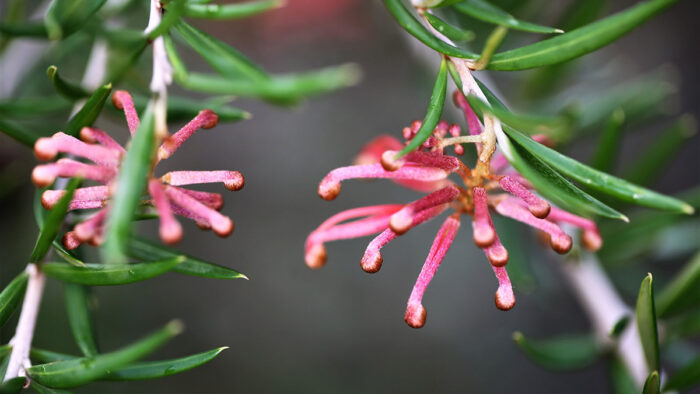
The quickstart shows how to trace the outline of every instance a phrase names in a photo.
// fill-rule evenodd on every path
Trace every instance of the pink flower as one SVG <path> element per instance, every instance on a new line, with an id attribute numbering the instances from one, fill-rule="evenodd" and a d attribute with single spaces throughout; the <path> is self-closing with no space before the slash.
<path id="1" fill-rule="evenodd" d="M 106 220 L 110 208 L 109 202 L 114 193 L 115 183 L 122 157 L 127 151 L 103 130 L 87 127 L 80 131 L 80 139 L 59 132 L 48 138 L 41 138 L 35 143 L 34 153 L 41 160 L 51 160 L 61 153 L 88 160 L 93 163 L 86 163 L 67 158 L 60 159 L 53 163 L 36 166 L 32 173 L 32 181 L 39 187 L 49 186 L 59 177 L 80 177 L 96 182 L 98 186 L 77 188 L 68 210 L 89 209 L 98 209 L 93 215 L 79 223 L 64 236 L 63 243 L 66 248 L 73 249 L 86 242 L 95 245 L 101 244 Z M 202 229 L 212 229 L 218 236 L 227 237 L 233 230 L 233 221 L 217 211 L 224 205 L 221 194 L 186 189 L 181 187 L 185 185 L 221 182 L 228 190 L 240 190 L 244 185 L 244 177 L 238 171 L 172 171 L 156 179 L 152 172 L 147 187 L 150 198 L 142 203 L 154 205 L 160 218 L 159 234 L 164 243 L 171 244 L 179 242 L 182 237 L 182 227 L 175 218 L 175 214 L 194 219 Z M 207 129 L 216 126 L 219 117 L 212 111 L 207 109 L 200 112 L 196 117 L 174 134 L 166 138 L 158 150 L 154 166 L 161 160 L 169 158 L 199 128 Z M 116 91 L 111 98 L 116 108 L 123 109 L 132 138 L 138 129 L 139 118 L 130 95 L 127 91 Z M 46 190 L 42 195 L 42 205 L 49 210 L 65 192 L 61 190 Z"/>
<path id="2" fill-rule="evenodd" d="M 325 242 L 378 234 L 368 245 L 361 260 L 361 268 L 370 274 L 379 271 L 383 262 L 381 249 L 402 234 L 451 208 L 452 213 L 447 217 L 437 234 L 408 301 L 405 320 L 410 327 L 419 328 L 425 324 L 426 311 L 422 303 L 424 293 L 455 238 L 463 215 L 472 216 L 473 241 L 484 252 L 492 267 L 498 283 L 498 288 L 495 294 L 495 305 L 502 310 L 510 310 L 515 304 L 515 295 L 505 267 L 509 258 L 508 251 L 501 242 L 491 218 L 492 212 L 520 221 L 546 234 L 552 249 L 558 253 L 566 253 L 572 248 L 572 238 L 559 227 L 558 223 L 567 223 L 581 229 L 583 246 L 592 250 L 600 249 L 602 240 L 594 222 L 552 206 L 533 191 L 531 185 L 514 170 L 500 153 L 495 154 L 485 171 L 472 170 L 457 157 L 445 153 L 446 146 L 455 145 L 455 154 L 463 154 L 463 147 L 459 144 L 469 139 L 481 148 L 477 137 L 455 138 L 461 135 L 460 126 L 439 122 L 433 133 L 418 150 L 395 160 L 396 153 L 415 136 L 421 125 L 420 120 L 403 129 L 404 143 L 391 136 L 383 135 L 373 140 L 362 149 L 353 166 L 338 168 L 332 171 L 320 182 L 318 192 L 324 200 L 333 200 L 340 194 L 342 181 L 353 179 L 384 178 L 408 188 L 426 193 L 424 197 L 406 204 L 377 205 L 352 209 L 336 214 L 324 222 L 308 236 L 305 246 L 305 261 L 310 268 L 320 268 L 325 264 L 327 256 Z M 462 94 L 457 92 L 454 102 L 463 110 L 471 136 L 478 136 L 482 131 L 482 125 Z M 455 173 L 461 181 L 460 185 L 449 177 Z M 545 137 L 532 137 L 547 142 Z"/>

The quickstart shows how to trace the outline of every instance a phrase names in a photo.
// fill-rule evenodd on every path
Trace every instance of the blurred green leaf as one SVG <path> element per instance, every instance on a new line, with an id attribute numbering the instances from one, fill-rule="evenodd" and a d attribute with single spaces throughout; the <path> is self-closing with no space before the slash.
<path id="1" fill-rule="evenodd" d="M 64 127 L 63 132 L 72 136 L 77 137 L 83 127 L 90 126 L 97 118 L 102 110 L 104 104 L 112 89 L 112 84 L 109 83 L 98 88 L 89 98 L 78 112 L 69 120 L 67 125 Z"/>
<path id="2" fill-rule="evenodd" d="M 65 193 L 53 207 L 47 216 L 42 226 L 30 258 L 30 262 L 38 262 L 46 255 L 60 228 L 67 213 L 69 204 L 72 199 L 75 190 L 82 181 L 82 178 L 72 178 L 65 189 Z"/>
<path id="3" fill-rule="evenodd" d="M 47 387 L 60 388 L 76 387 L 105 376 L 111 371 L 146 356 L 161 346 L 170 339 L 182 331 L 182 326 L 180 322 L 175 321 L 168 324 L 163 328 L 147 337 L 125 348 L 109 353 L 102 354 L 92 357 L 86 357 L 37 365 L 27 368 L 27 372 L 30 378 Z"/>
<path id="4" fill-rule="evenodd" d="M 58 93 L 69 99 L 75 100 L 83 98 L 90 96 L 90 94 L 78 85 L 71 83 L 67 81 L 59 75 L 57 66 L 53 65 L 47 69 L 47 75 L 49 79 L 55 88 Z"/>
<path id="5" fill-rule="evenodd" d="M 228 347 L 221 347 L 212 350 L 180 358 L 167 360 L 142 362 L 134 363 L 110 372 L 103 378 L 104 380 L 123 381 L 152 379 L 164 377 L 187 371 L 204 364 L 210 361 Z"/>
<path id="6" fill-rule="evenodd" d="M 700 310 L 686 313 L 667 322 L 665 334 L 667 338 L 673 340 L 673 339 L 693 337 L 693 336 L 700 335 Z"/>
<path id="7" fill-rule="evenodd" d="M 643 388 L 643 394 L 660 394 L 660 377 L 658 371 L 653 371 L 647 378 Z"/>
<path id="8" fill-rule="evenodd" d="M 610 337 L 616 338 L 620 336 L 620 334 L 622 334 L 629 324 L 631 318 L 629 315 L 625 315 L 616 322 L 610 332 Z"/>
<path id="9" fill-rule="evenodd" d="M 165 49 L 173 71 L 173 75 L 176 80 L 183 80 L 187 78 L 188 72 L 183 60 L 181 58 L 170 35 L 163 35 Z"/>
<path id="10" fill-rule="evenodd" d="M 188 3 L 184 12 L 185 16 L 197 18 L 212 19 L 233 19 L 249 17 L 266 11 L 271 9 L 280 7 L 285 4 L 285 0 L 257 0 L 238 3 L 220 5 L 216 4 L 215 5 L 195 4 Z"/>
<path id="11" fill-rule="evenodd" d="M 693 388 L 700 383 L 700 357 L 697 357 L 694 361 L 669 376 L 663 387 L 663 391 L 682 391 Z"/>
<path id="12" fill-rule="evenodd" d="M 0 23 L 0 33 L 7 36 L 14 37 L 46 38 L 48 34 L 44 23 L 38 23 L 34 22 L 24 23 L 17 22 L 15 23 Z"/>
<path id="13" fill-rule="evenodd" d="M 59 361 L 70 360 L 79 358 L 79 356 L 72 355 L 41 349 L 35 348 L 33 347 L 30 351 L 30 358 L 35 364 L 44 363 L 51 363 Z"/>
<path id="14" fill-rule="evenodd" d="M 536 33 L 563 33 L 563 30 L 540 25 L 519 20 L 505 11 L 490 3 L 484 0 L 466 0 L 454 5 L 453 8 L 461 12 L 474 18 L 485 22 L 508 27 L 517 30 Z"/>
<path id="15" fill-rule="evenodd" d="M 71 392 L 65 390 L 50 388 L 41 385 L 37 383 L 32 381 L 30 384 L 31 386 L 37 393 L 42 394 L 68 394 Z"/>
<path id="16" fill-rule="evenodd" d="M 0 114 L 6 117 L 35 117 L 38 115 L 68 110 L 72 107 L 72 103 L 61 96 L 57 95 L 52 95 L 44 97 L 18 98 L 4 99 L 0 100 Z"/>
<path id="17" fill-rule="evenodd" d="M 184 22 L 180 22 L 174 26 L 176 30 L 189 46 L 193 49 L 215 70 L 222 76 L 233 78 L 239 78 L 242 76 L 255 80 L 265 80 L 270 76 L 253 62 L 235 49 L 221 41 Z"/>
<path id="18" fill-rule="evenodd" d="M 473 40 L 475 36 L 474 32 L 462 29 L 458 27 L 452 25 L 446 22 L 434 15 L 426 12 L 425 15 L 426 20 L 428 21 L 433 28 L 450 39 L 454 41 L 461 42 L 467 42 Z"/>
<path id="19" fill-rule="evenodd" d="M 396 159 L 415 150 L 423 144 L 432 134 L 442 115 L 446 93 L 447 85 L 447 61 L 443 59 L 437 76 L 435 82 L 426 114 L 420 127 L 416 134 L 408 144 L 398 153 Z"/>
<path id="20" fill-rule="evenodd" d="M 594 51 L 618 39 L 648 19 L 664 10 L 678 0 L 650 0 L 636 5 L 628 9 L 598 21 L 549 39 L 515 49 L 495 54 L 489 64 L 488 68 L 494 70 L 521 70 L 555 64 L 573 59 Z"/>
<path id="21" fill-rule="evenodd" d="M 11 393 L 19 393 L 20 391 L 26 383 L 26 378 L 22 377 L 17 377 L 0 383 L 0 394 Z"/>
<path id="22" fill-rule="evenodd" d="M 57 255 L 70 264 L 80 267 L 84 267 L 85 263 L 79 259 L 70 251 L 66 250 L 62 244 L 56 240 L 53 240 L 52 246 Z"/>
<path id="23" fill-rule="evenodd" d="M 654 140 L 653 144 L 643 151 L 638 153 L 635 160 L 630 160 L 626 167 L 625 178 L 633 182 L 644 185 L 648 185 L 659 176 L 669 162 L 671 162 L 689 138 L 696 134 L 697 127 L 697 123 L 692 115 L 687 114 L 677 119 L 671 126 L 656 138 Z"/>
<path id="24" fill-rule="evenodd" d="M 385 7 L 387 8 L 402 28 L 429 47 L 443 54 L 454 57 L 476 60 L 480 56 L 465 49 L 452 46 L 445 43 L 436 37 L 421 24 L 402 3 L 401 0 L 384 0 Z"/>
<path id="25" fill-rule="evenodd" d="M 494 106 L 490 106 L 479 99 L 475 96 L 470 94 L 467 99 L 472 108 L 491 113 L 504 123 L 529 134 L 544 134 L 556 140 L 560 140 L 562 136 L 569 133 L 572 128 L 572 120 L 561 116 L 532 115 L 528 114 L 516 114 L 505 109 Z"/>
<path id="26" fill-rule="evenodd" d="M 94 286 L 107 286 L 128 284 L 149 279 L 169 271 L 186 259 L 181 256 L 165 260 L 142 263 L 120 264 L 88 264 L 84 267 L 78 267 L 62 263 L 46 263 L 42 265 L 42 270 L 46 275 L 63 281 L 80 284 Z"/>
<path id="27" fill-rule="evenodd" d="M 288 104 L 304 98 L 329 92 L 337 89 L 354 85 L 359 80 L 360 74 L 359 68 L 352 63 L 343 65 L 295 74 L 289 74 L 273 76 L 269 79 L 255 81 L 230 79 L 211 75 L 196 73 L 190 73 L 186 80 L 177 81 L 186 89 L 209 93 L 222 94 L 250 97 L 256 97 Z"/>
<path id="28" fill-rule="evenodd" d="M 670 196 L 666 196 L 630 183 L 624 180 L 602 172 L 579 162 L 541 144 L 513 129 L 503 128 L 508 135 L 531 153 L 557 170 L 592 189 L 614 196 L 622 200 L 649 207 L 679 213 L 692 214 L 694 211 L 693 207 L 686 203 Z"/>
<path id="29" fill-rule="evenodd" d="M 209 109 L 215 112 L 221 121 L 237 121 L 251 118 L 251 113 L 240 109 L 222 104 L 230 100 L 230 98 L 225 97 L 202 100 L 192 99 L 170 95 L 168 95 L 168 120 L 173 122 L 178 121 L 188 121 L 195 117 L 202 109 Z M 138 95 L 132 95 L 136 109 L 140 112 L 144 111 L 147 105 L 148 98 Z"/>
<path id="30" fill-rule="evenodd" d="M 137 236 L 131 236 L 127 249 L 128 254 L 132 257 L 141 260 L 166 259 L 181 256 L 185 258 L 183 262 L 175 266 L 172 270 L 182 274 L 218 279 L 237 279 L 239 278 L 248 279 L 245 275 L 232 269 L 211 263 L 174 251 L 170 248 L 151 242 Z"/>
<path id="31" fill-rule="evenodd" d="M 652 275 L 648 274 L 642 282 L 636 304 L 636 317 L 638 329 L 647 364 L 651 370 L 659 370 L 659 352 L 657 326 L 655 307 L 654 300 Z"/>
<path id="32" fill-rule="evenodd" d="M 659 317 L 666 317 L 692 307 L 697 307 L 700 300 L 700 251 L 691 260 L 659 294 L 656 305 Z"/>
<path id="33" fill-rule="evenodd" d="M 46 34 L 50 40 L 60 40 L 81 29 L 86 22 L 106 3 L 106 0 L 53 0 L 50 4 L 44 17 L 44 22 L 46 30 Z"/>
<path id="34" fill-rule="evenodd" d="M 617 357 L 613 357 L 610 363 L 610 368 L 609 370 L 613 393 L 618 394 L 639 394 L 639 389 L 623 364 Z"/>
<path id="35" fill-rule="evenodd" d="M 11 123 L 4 119 L 0 119 L 0 132 L 5 134 L 23 144 L 29 147 L 33 147 L 34 144 L 39 137 L 35 132 L 31 131 L 24 127 Z"/>
<path id="36" fill-rule="evenodd" d="M 601 136 L 596 150 L 591 160 L 591 167 L 604 172 L 609 172 L 613 171 L 619 155 L 623 132 L 623 125 L 625 117 L 623 110 L 619 109 L 614 111 L 606 125 Z"/>
<path id="37" fill-rule="evenodd" d="M 154 122 L 153 106 L 152 101 L 147 108 L 139 126 L 132 139 L 131 145 L 122 161 L 117 181 L 118 187 L 113 197 L 110 211 L 107 219 L 105 241 L 102 247 L 103 258 L 109 263 L 126 263 L 126 247 L 131 231 L 132 219 L 140 201 L 154 162 L 156 140 Z"/>
<path id="38" fill-rule="evenodd" d="M 473 67 L 476 70 L 482 70 L 486 68 L 496 50 L 500 47 L 508 31 L 508 28 L 503 26 L 497 26 L 489 35 L 486 40 L 483 48 L 479 58 L 474 64 Z"/>
<path id="39" fill-rule="evenodd" d="M 28 279 L 28 273 L 23 272 L 10 282 L 0 293 L 0 328 L 4 325 L 22 301 L 26 290 Z"/>
<path id="40" fill-rule="evenodd" d="M 530 360 L 544 368 L 557 371 L 569 371 L 583 368 L 595 362 L 599 355 L 599 349 L 593 336 L 586 334 L 562 337 L 552 339 L 535 341 L 527 339 L 519 332 L 513 333 L 513 339 L 517 345 L 525 354 Z"/>
<path id="41" fill-rule="evenodd" d="M 98 354 L 98 349 L 94 334 L 95 330 L 94 327 L 92 314 L 90 308 L 90 290 L 87 286 L 66 282 L 63 284 L 68 320 L 76 343 L 85 356 L 94 356 Z"/>

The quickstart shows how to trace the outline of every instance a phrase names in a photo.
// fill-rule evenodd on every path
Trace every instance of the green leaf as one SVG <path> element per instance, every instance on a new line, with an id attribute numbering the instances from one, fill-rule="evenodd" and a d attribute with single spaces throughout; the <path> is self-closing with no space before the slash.
<path id="1" fill-rule="evenodd" d="M 110 372 L 103 378 L 105 380 L 126 381 L 152 379 L 164 377 L 187 371 L 202 365 L 210 361 L 228 347 L 221 347 L 219 348 L 185 357 L 175 359 L 134 363 Z"/>
<path id="2" fill-rule="evenodd" d="M 454 47 L 445 43 L 436 37 L 421 24 L 402 3 L 401 0 L 384 0 L 385 6 L 399 23 L 401 27 L 426 45 L 435 50 L 446 55 L 454 57 L 476 60 L 479 55 L 461 48 Z"/>
<path id="3" fill-rule="evenodd" d="M 162 18 L 160 24 L 147 34 L 149 41 L 151 41 L 164 34 L 176 23 L 180 21 L 180 17 L 185 10 L 186 0 L 171 0 L 168 4 L 167 9 Z"/>
<path id="4" fill-rule="evenodd" d="M 30 384 L 33 389 L 40 394 L 68 394 L 71 392 L 65 390 L 49 388 L 32 381 Z"/>
<path id="5" fill-rule="evenodd" d="M 31 348 L 30 353 L 30 358 L 35 364 L 42 363 L 53 363 L 53 362 L 69 360 L 80 358 L 79 356 L 50 351 L 45 349 Z"/>
<path id="6" fill-rule="evenodd" d="M 446 22 L 434 15 L 426 12 L 425 15 L 426 20 L 430 23 L 433 28 L 448 38 L 454 41 L 461 42 L 467 42 L 473 40 L 475 36 L 474 32 L 462 29 L 458 27 L 452 25 Z"/>
<path id="7" fill-rule="evenodd" d="M 212 19 L 216 20 L 221 19 L 233 19 L 250 17 L 274 8 L 282 7 L 285 3 L 285 0 L 260 0 L 256 1 L 251 1 L 240 3 L 217 5 L 194 4 L 188 3 L 184 12 L 185 16 L 197 18 Z"/>
<path id="8" fill-rule="evenodd" d="M 513 129 L 503 128 L 508 135 L 531 153 L 557 170 L 592 189 L 614 196 L 622 200 L 640 205 L 680 213 L 691 214 L 695 211 L 692 206 L 675 198 L 658 193 L 597 170 L 559 153 L 556 151 L 538 143 L 530 138 Z"/>
<path id="9" fill-rule="evenodd" d="M 513 339 L 517 345 L 525 354 L 530 360 L 544 368 L 557 371 L 568 371 L 581 369 L 595 362 L 599 355 L 599 349 L 593 336 L 586 334 L 573 336 L 569 336 L 546 340 L 535 341 L 527 339 L 519 332 L 513 333 Z"/>
<path id="10" fill-rule="evenodd" d="M 28 273 L 23 272 L 10 282 L 0 293 L 0 328 L 4 325 L 21 302 L 24 296 L 26 290 L 28 279 Z"/>
<path id="11" fill-rule="evenodd" d="M 202 109 L 209 109 L 215 112 L 219 118 L 219 121 L 225 121 L 232 122 L 252 118 L 250 113 L 241 109 L 224 105 L 224 103 L 230 101 L 230 97 L 222 97 L 205 100 L 198 100 L 170 95 L 168 95 L 168 108 L 167 117 L 169 121 L 188 121 L 195 117 Z M 132 95 L 136 109 L 141 113 L 147 106 L 148 98 L 138 95 Z"/>
<path id="12" fill-rule="evenodd" d="M 132 257 L 141 260 L 166 259 L 178 256 L 182 256 L 185 258 L 183 262 L 174 267 L 173 271 L 183 274 L 218 279 L 237 279 L 239 278 L 248 279 L 245 275 L 232 269 L 211 263 L 174 251 L 170 248 L 151 242 L 137 236 L 133 236 L 129 241 L 127 249 L 128 254 Z"/>
<path id="13" fill-rule="evenodd" d="M 112 370 L 128 364 L 149 354 L 161 346 L 170 339 L 182 331 L 182 326 L 180 322 L 174 321 L 147 337 L 127 347 L 110 353 L 106 353 L 91 357 L 86 357 L 44 364 L 35 365 L 27 369 L 29 377 L 42 385 L 55 388 L 61 388 L 76 387 L 105 376 Z"/>
<path id="14" fill-rule="evenodd" d="M 657 303 L 657 309 L 660 317 L 666 317 L 692 307 L 696 307 L 700 299 L 700 268 L 700 253 L 697 253 L 687 265 L 675 277 L 672 282 L 665 287 L 658 296 Z"/>
<path id="15" fill-rule="evenodd" d="M 695 360 L 678 371 L 672 374 L 665 383 L 663 389 L 665 391 L 683 391 L 697 386 L 700 382 L 700 357 L 696 357 Z"/>
<path id="16" fill-rule="evenodd" d="M 0 394 L 11 393 L 19 393 L 23 387 L 26 383 L 26 378 L 22 377 L 17 377 L 1 383 L 0 384 Z"/>
<path id="17" fill-rule="evenodd" d="M 453 6 L 453 8 L 460 12 L 470 16 L 474 18 L 485 22 L 505 26 L 517 30 L 536 33 L 563 33 L 563 30 L 540 25 L 518 20 L 514 17 L 503 10 L 495 6 L 484 0 L 466 0 Z"/>
<path id="18" fill-rule="evenodd" d="M 69 120 L 68 124 L 64 127 L 63 132 L 67 134 L 75 137 L 79 135 L 80 131 L 83 127 L 90 126 L 97 118 L 102 110 L 104 104 L 112 89 L 112 84 L 109 83 L 98 88 L 90 97 L 79 111 Z"/>
<path id="19" fill-rule="evenodd" d="M 79 259 L 71 252 L 65 249 L 61 242 L 54 240 L 52 244 L 53 248 L 57 255 L 70 264 L 80 267 L 84 267 L 85 263 Z"/>
<path id="20" fill-rule="evenodd" d="M 557 140 L 561 139 L 563 135 L 568 134 L 572 128 L 572 120 L 561 116 L 556 117 L 554 116 L 519 114 L 513 113 L 506 109 L 494 106 L 492 107 L 482 101 L 474 95 L 470 94 L 467 99 L 472 108 L 491 113 L 504 123 L 529 134 L 543 134 Z"/>
<path id="21" fill-rule="evenodd" d="M 29 147 L 33 147 L 34 144 L 39 137 L 37 134 L 29 130 L 22 126 L 11 123 L 4 119 L 0 119 L 0 131 L 21 143 Z"/>
<path id="22" fill-rule="evenodd" d="M 176 80 L 182 80 L 187 78 L 188 72 L 183 60 L 181 58 L 178 53 L 174 43 L 170 35 L 163 35 L 165 49 L 173 71 L 173 75 Z"/>
<path id="23" fill-rule="evenodd" d="M 102 248 L 103 258 L 110 263 L 126 263 L 126 247 L 131 231 L 132 219 L 141 199 L 142 194 L 146 186 L 147 180 L 152 171 L 154 160 L 156 140 L 154 122 L 153 106 L 152 101 L 141 120 L 140 125 L 132 139 L 131 145 L 122 161 L 117 181 L 118 187 L 113 197 L 110 211 L 107 219 L 105 241 Z"/>
<path id="24" fill-rule="evenodd" d="M 539 158 L 534 156 L 526 149 L 516 142 L 507 141 L 511 157 L 507 157 L 512 166 L 521 174 L 532 183 L 543 196 L 563 208 L 580 214 L 584 216 L 598 215 L 604 217 L 628 221 L 627 217 L 584 192 L 562 176 Z M 503 130 L 511 130 L 505 125 Z"/>
<path id="25" fill-rule="evenodd" d="M 215 94 L 229 94 L 238 96 L 253 97 L 284 103 L 292 103 L 306 97 L 322 94 L 341 88 L 351 86 L 359 80 L 360 76 L 359 68 L 353 64 L 347 64 L 303 73 L 273 76 L 269 79 L 256 81 L 224 78 L 211 75 L 196 73 L 190 73 L 186 80 L 177 81 L 186 89 Z"/>
<path id="26" fill-rule="evenodd" d="M 69 99 L 74 100 L 84 98 L 89 96 L 90 94 L 78 85 L 73 84 L 67 81 L 59 75 L 57 66 L 53 65 L 47 69 L 47 75 L 49 79 L 52 83 L 58 93 Z"/>
<path id="27" fill-rule="evenodd" d="M 233 78 L 239 78 L 242 76 L 255 80 L 263 80 L 269 78 L 268 74 L 252 61 L 232 47 L 194 27 L 184 22 L 180 22 L 174 26 L 180 36 L 215 70 L 222 76 Z"/>
<path id="28" fill-rule="evenodd" d="M 549 39 L 515 49 L 495 54 L 489 64 L 488 69 L 510 71 L 527 69 L 559 63 L 573 59 L 594 51 L 616 40 L 659 12 L 673 4 L 678 0 L 650 0 L 638 4 L 628 9 L 598 21 Z"/>
<path id="29" fill-rule="evenodd" d="M 617 109 L 612 114 L 600 138 L 597 149 L 594 154 L 591 160 L 591 166 L 599 171 L 609 172 L 613 171 L 619 154 L 622 140 L 623 130 L 622 126 L 624 122 L 625 115 L 623 110 Z"/>
<path id="30" fill-rule="evenodd" d="M 38 262 L 45 256 L 57 235 L 67 213 L 69 204 L 72 199 L 74 191 L 83 180 L 80 178 L 73 178 L 68 184 L 66 188 L 65 193 L 53 207 L 47 216 L 42 226 L 30 258 L 30 262 Z"/>
<path id="31" fill-rule="evenodd" d="M 636 316 L 638 329 L 647 364 L 651 370 L 659 370 L 659 352 L 657 326 L 655 307 L 654 303 L 652 275 L 648 274 L 642 282 L 637 300 L 636 309 Z"/>
<path id="32" fill-rule="evenodd" d="M 179 264 L 184 261 L 184 257 L 179 256 L 171 259 L 143 263 L 121 264 L 88 264 L 84 267 L 77 267 L 62 263 L 46 263 L 42 265 L 42 270 L 46 275 L 63 281 L 80 284 L 94 286 L 107 286 L 128 284 L 149 279 L 169 271 Z"/>
<path id="33" fill-rule="evenodd" d="M 437 76 L 435 82 L 426 114 L 421 126 L 412 140 L 397 154 L 397 158 L 401 157 L 415 150 L 428 139 L 433 132 L 442 114 L 446 94 L 447 84 L 447 67 L 446 60 L 443 59 Z"/>
<path id="34" fill-rule="evenodd" d="M 668 163 L 672 161 L 689 138 L 695 135 L 697 128 L 697 123 L 692 115 L 686 114 L 677 119 L 669 128 L 659 135 L 649 147 L 636 155 L 636 160 L 631 160 L 626 167 L 625 178 L 632 182 L 644 185 L 649 184 L 660 175 Z"/>
<path id="35" fill-rule="evenodd" d="M 94 356 L 98 354 L 98 349 L 94 334 L 95 330 L 90 305 L 90 289 L 82 285 L 66 282 L 64 285 L 64 292 L 68 319 L 76 343 L 85 356 Z"/>
<path id="36" fill-rule="evenodd" d="M 643 390 L 643 394 L 660 394 L 660 377 L 658 371 L 653 371 L 648 377 L 644 385 Z"/>
<path id="37" fill-rule="evenodd" d="M 628 315 L 624 315 L 626 316 L 621 317 L 614 325 L 610 332 L 610 337 L 615 338 L 619 337 L 624 331 L 627 327 L 631 319 L 632 318 Z"/>

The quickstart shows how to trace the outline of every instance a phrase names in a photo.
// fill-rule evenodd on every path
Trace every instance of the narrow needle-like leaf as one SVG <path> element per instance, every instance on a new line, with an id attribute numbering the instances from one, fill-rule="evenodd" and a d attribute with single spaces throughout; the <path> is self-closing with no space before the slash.
<path id="1" fill-rule="evenodd" d="M 536 33 L 563 33 L 562 30 L 523 21 L 517 19 L 503 10 L 495 6 L 484 0 L 466 0 L 452 6 L 460 12 L 485 22 L 508 27 L 517 30 Z"/>
<path id="2" fill-rule="evenodd" d="M 98 349 L 94 335 L 95 329 L 94 329 L 92 313 L 90 309 L 90 289 L 83 285 L 66 282 L 64 285 L 64 290 L 68 320 L 76 343 L 85 356 L 94 356 L 98 354 Z"/>
<path id="3" fill-rule="evenodd" d="M 111 82 L 98 88 L 90 97 L 79 111 L 69 120 L 68 124 L 64 127 L 63 132 L 74 137 L 78 135 L 81 129 L 86 126 L 90 126 L 97 118 L 102 110 L 105 102 L 111 92 L 112 88 Z"/>
<path id="4" fill-rule="evenodd" d="M 23 272 L 9 283 L 0 293 L 0 328 L 4 325 L 18 306 L 23 298 L 26 289 L 28 278 L 28 273 Z"/>
<path id="5" fill-rule="evenodd" d="M 54 64 L 47 69 L 47 75 L 49 79 L 52 83 L 58 93 L 69 99 L 75 100 L 87 97 L 91 95 L 79 86 L 71 83 L 62 78 L 58 72 L 58 69 Z"/>
<path id="6" fill-rule="evenodd" d="M 677 275 L 670 284 L 669 284 L 661 291 L 657 300 L 657 309 L 660 317 L 665 317 L 670 315 L 698 305 L 698 301 L 700 301 L 700 253 L 697 253 Z"/>
<path id="7" fill-rule="evenodd" d="M 68 185 L 65 193 L 53 207 L 44 221 L 38 238 L 35 245 L 30 258 L 30 262 L 38 262 L 45 256 L 59 231 L 61 225 L 67 213 L 69 204 L 72 199 L 75 190 L 82 180 L 81 178 L 72 178 Z"/>
<path id="8" fill-rule="evenodd" d="M 285 0 L 259 0 L 257 1 L 250 1 L 239 3 L 225 4 L 221 5 L 217 4 L 212 5 L 200 4 L 187 4 L 184 14 L 189 17 L 202 18 L 210 20 L 223 19 L 235 19 L 249 17 L 266 11 L 275 8 L 285 5 Z"/>
<path id="9" fill-rule="evenodd" d="M 659 370 L 659 351 L 657 325 L 654 300 L 652 275 L 648 274 L 642 282 L 636 304 L 636 319 L 643 350 L 648 365 L 651 370 Z"/>
<path id="10" fill-rule="evenodd" d="M 545 340 L 534 341 L 526 338 L 519 332 L 514 332 L 513 339 L 517 345 L 526 355 L 530 360 L 543 367 L 552 370 L 560 371 L 575 370 L 583 368 L 595 362 L 600 354 L 600 350 L 593 336 L 588 334 L 556 338 Z"/>
<path id="11" fill-rule="evenodd" d="M 46 263 L 42 266 L 42 270 L 46 275 L 63 281 L 86 285 L 97 286 L 107 286 L 128 284 L 149 279 L 169 271 L 185 260 L 181 256 L 165 260 L 142 263 L 124 264 L 88 264 L 84 267 L 77 267 L 62 263 Z"/>

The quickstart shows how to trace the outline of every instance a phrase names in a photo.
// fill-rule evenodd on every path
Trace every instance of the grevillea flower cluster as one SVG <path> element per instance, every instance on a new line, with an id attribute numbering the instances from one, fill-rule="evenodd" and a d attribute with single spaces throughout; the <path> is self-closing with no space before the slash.
<path id="1" fill-rule="evenodd" d="M 553 251 L 566 254 L 572 247 L 572 238 L 561 229 L 559 224 L 568 223 L 582 230 L 581 239 L 584 247 L 591 250 L 600 249 L 602 241 L 595 223 L 553 206 L 535 193 L 529 183 L 509 165 L 505 157 L 498 152 L 486 161 L 481 160 L 482 142 L 480 138 L 484 127 L 461 92 L 457 91 L 454 96 L 455 103 L 464 113 L 470 135 L 461 135 L 461 126 L 443 121 L 438 123 L 432 134 L 417 150 L 397 159 L 397 152 L 415 136 L 422 123 L 417 120 L 403 130 L 404 143 L 391 136 L 383 135 L 368 143 L 359 154 L 354 165 L 333 170 L 319 183 L 318 194 L 325 200 L 335 200 L 341 189 L 341 182 L 350 179 L 387 178 L 407 188 L 427 193 L 424 197 L 410 203 L 369 206 L 347 210 L 330 217 L 309 235 L 305 244 L 305 262 L 311 268 L 320 268 L 325 264 L 327 255 L 324 242 L 378 234 L 368 245 L 361 260 L 361 268 L 370 274 L 379 271 L 383 262 L 381 249 L 391 241 L 415 227 L 447 211 L 451 212 L 438 231 L 408 301 L 405 320 L 410 327 L 419 328 L 425 324 L 426 310 L 422 304 L 423 295 L 456 236 L 463 216 L 468 214 L 472 219 L 473 240 L 484 252 L 491 265 L 499 284 L 495 296 L 495 305 L 502 310 L 510 310 L 516 303 L 510 279 L 505 267 L 509 259 L 508 251 L 500 240 L 491 218 L 491 211 L 524 223 L 546 234 Z M 475 143 L 481 156 L 473 170 L 456 157 L 465 152 L 462 143 Z M 448 178 L 455 173 L 461 181 L 461 185 Z M 454 156 L 446 153 L 447 146 L 454 146 Z M 548 143 L 545 136 L 533 136 L 541 142 Z"/>
<path id="2" fill-rule="evenodd" d="M 68 210 L 98 209 L 93 215 L 74 226 L 73 230 L 66 233 L 63 239 L 64 246 L 68 249 L 76 249 L 81 243 L 102 244 L 105 224 L 110 208 L 109 202 L 117 187 L 116 181 L 122 156 L 126 154 L 125 149 L 104 131 L 96 128 L 86 127 L 80 131 L 80 139 L 58 132 L 48 138 L 41 138 L 34 144 L 34 152 L 37 158 L 44 161 L 52 160 L 60 153 L 91 161 L 87 163 L 70 158 L 62 158 L 53 163 L 36 166 L 32 173 L 32 181 L 39 187 L 49 186 L 59 177 L 80 177 L 100 184 L 76 189 Z M 147 185 L 149 198 L 141 201 L 144 205 L 151 204 L 155 206 L 160 220 L 159 227 L 160 238 L 167 244 L 178 243 L 182 237 L 182 227 L 173 215 L 179 215 L 195 220 L 201 229 L 212 229 L 218 236 L 227 237 L 233 230 L 232 220 L 218 212 L 224 203 L 221 194 L 185 189 L 182 185 L 222 182 L 226 188 L 233 191 L 241 189 L 244 185 L 244 177 L 237 171 L 171 171 L 158 178 L 151 172 Z M 210 129 L 218 124 L 218 117 L 213 111 L 206 109 L 175 133 L 165 138 L 158 150 L 154 166 L 173 155 L 181 145 L 199 129 Z M 137 132 L 140 121 L 131 96 L 127 91 L 116 91 L 112 97 L 113 105 L 124 112 L 131 136 Z M 48 209 L 54 206 L 64 194 L 64 190 L 46 190 L 41 197 L 42 205 Z"/>

